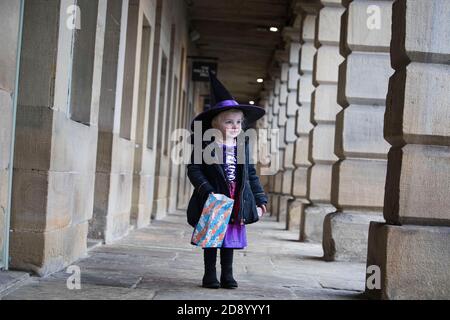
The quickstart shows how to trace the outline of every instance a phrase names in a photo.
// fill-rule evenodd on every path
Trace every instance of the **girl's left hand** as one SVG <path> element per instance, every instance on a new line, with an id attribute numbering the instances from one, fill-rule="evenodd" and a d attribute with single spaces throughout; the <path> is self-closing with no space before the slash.
<path id="1" fill-rule="evenodd" d="M 261 209 L 263 209 L 263 214 L 267 212 L 267 209 L 265 204 L 263 204 L 262 206 L 261 204 Z"/>

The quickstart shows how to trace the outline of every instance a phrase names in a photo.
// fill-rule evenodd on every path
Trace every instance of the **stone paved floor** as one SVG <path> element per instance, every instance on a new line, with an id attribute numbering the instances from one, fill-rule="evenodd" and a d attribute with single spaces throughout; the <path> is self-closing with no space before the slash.
<path id="1" fill-rule="evenodd" d="M 248 234 L 249 248 L 235 252 L 235 277 L 239 284 L 239 288 L 233 290 L 221 289 L 205 289 L 200 286 L 203 273 L 202 250 L 189 244 L 192 229 L 185 221 L 185 213 L 180 211 L 169 215 L 162 220 L 153 222 L 148 227 L 133 231 L 126 237 L 111 245 L 100 246 L 89 251 L 88 256 L 74 263 L 81 269 L 81 290 L 71 290 L 67 289 L 66 280 L 70 275 L 64 270 L 44 278 L 30 277 L 23 285 L 0 298 L 5 299 L 158 299 L 250 299 L 255 300 L 274 299 L 278 300 L 291 299 L 358 299 L 363 297 L 365 273 L 365 265 L 357 263 L 327 262 L 321 260 L 322 252 L 321 245 L 297 242 L 297 233 L 283 230 L 283 224 L 277 222 L 271 217 L 266 217 L 260 222 L 248 226 Z"/>

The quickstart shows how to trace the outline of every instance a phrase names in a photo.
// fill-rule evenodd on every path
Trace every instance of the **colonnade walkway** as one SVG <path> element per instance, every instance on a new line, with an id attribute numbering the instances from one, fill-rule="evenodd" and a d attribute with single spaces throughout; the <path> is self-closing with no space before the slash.
<path id="1" fill-rule="evenodd" d="M 238 300 L 249 299 L 253 300 L 318 299 L 364 299 L 365 264 L 342 262 L 326 262 L 322 260 L 322 248 L 320 244 L 298 242 L 298 233 L 284 230 L 284 225 L 270 216 L 265 216 L 260 222 L 247 226 L 249 247 L 235 252 L 234 275 L 239 284 L 238 289 L 206 289 L 201 287 L 203 272 L 202 249 L 191 245 L 189 241 L 193 229 L 187 224 L 184 211 L 177 211 L 160 220 L 154 221 L 147 227 L 131 231 L 127 236 L 112 244 L 94 247 L 88 251 L 88 256 L 71 264 L 79 267 L 81 276 L 80 289 L 68 289 L 68 283 L 74 285 L 75 273 L 66 273 L 66 269 L 43 278 L 31 276 L 18 287 L 5 293 L 0 299 L 151 299 L 176 300 L 217 299 Z M 220 275 L 220 261 L 218 256 L 218 278 Z"/>

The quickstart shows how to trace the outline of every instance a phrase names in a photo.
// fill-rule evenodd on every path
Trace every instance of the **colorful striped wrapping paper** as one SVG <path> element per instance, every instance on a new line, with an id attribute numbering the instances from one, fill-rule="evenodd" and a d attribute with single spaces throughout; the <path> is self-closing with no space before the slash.
<path id="1" fill-rule="evenodd" d="M 193 233 L 191 243 L 204 248 L 214 248 L 221 247 L 227 228 L 228 223 L 230 219 L 233 207 L 234 200 L 222 194 L 209 194 L 202 211 L 201 217 L 200 218 Z"/>

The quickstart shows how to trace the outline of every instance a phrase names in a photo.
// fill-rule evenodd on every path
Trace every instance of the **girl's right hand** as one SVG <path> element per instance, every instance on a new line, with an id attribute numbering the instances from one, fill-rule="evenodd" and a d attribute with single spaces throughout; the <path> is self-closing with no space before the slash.
<path id="1" fill-rule="evenodd" d="M 257 212 L 259 217 L 261 217 L 263 214 L 263 210 L 259 207 L 257 207 Z"/>

